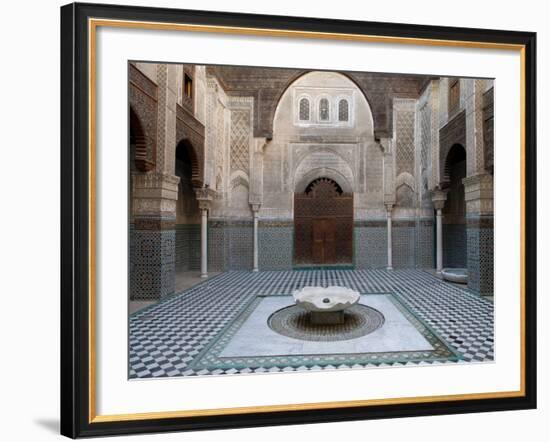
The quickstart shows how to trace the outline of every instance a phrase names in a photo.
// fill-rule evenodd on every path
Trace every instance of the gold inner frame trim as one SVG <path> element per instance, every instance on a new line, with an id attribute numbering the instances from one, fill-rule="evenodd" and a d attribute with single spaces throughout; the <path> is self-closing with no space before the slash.
<path id="1" fill-rule="evenodd" d="M 449 401 L 473 400 L 521 397 L 525 396 L 525 344 L 526 332 L 525 315 L 526 311 L 525 298 L 525 130 L 526 123 L 525 118 L 526 99 L 525 92 L 525 45 L 484 42 L 415 38 L 288 30 L 155 22 L 89 18 L 88 23 L 89 51 L 88 55 L 89 141 L 89 233 L 89 368 L 89 408 L 88 417 L 89 423 L 97 423 L 140 420 L 245 414 L 249 413 L 290 411 L 406 404 Z M 96 269 L 96 238 L 95 234 L 96 182 L 96 119 L 96 31 L 99 26 L 107 27 L 244 35 L 316 39 L 427 46 L 456 47 L 518 51 L 520 55 L 520 207 L 521 215 L 520 244 L 520 390 L 513 391 L 477 393 L 344 401 L 274 405 L 210 409 L 188 410 L 102 415 L 96 415 L 96 287 L 95 283 Z"/>

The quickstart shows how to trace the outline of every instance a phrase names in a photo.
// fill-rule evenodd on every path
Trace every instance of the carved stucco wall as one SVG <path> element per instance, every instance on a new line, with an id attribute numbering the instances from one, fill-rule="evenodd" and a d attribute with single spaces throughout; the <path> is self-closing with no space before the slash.
<path id="1" fill-rule="evenodd" d="M 369 101 L 377 110 L 372 111 L 360 88 L 346 76 L 335 73 L 312 73 L 301 76 L 287 88 L 274 113 L 273 140 L 254 137 L 259 112 L 263 96 L 238 92 L 207 73 L 208 69 L 196 65 L 194 79 L 195 89 L 194 118 L 205 125 L 204 182 L 218 192 L 210 213 L 211 221 L 236 219 L 230 227 L 220 224 L 219 230 L 230 244 L 241 244 L 242 238 L 251 236 L 251 203 L 254 198 L 262 203 L 260 213 L 262 226 L 272 220 L 287 220 L 282 227 L 275 221 L 268 234 L 262 230 L 264 240 L 279 229 L 292 230 L 292 194 L 304 181 L 331 174 L 354 191 L 354 216 L 360 230 L 368 236 L 373 228 L 368 222 L 383 222 L 385 215 L 384 198 L 398 200 L 395 212 L 395 262 L 404 265 L 416 262 L 410 253 L 399 256 L 400 244 L 408 244 L 406 249 L 420 255 L 419 225 L 425 226 L 425 244 L 433 244 L 430 216 L 433 212 L 426 189 L 431 190 L 439 183 L 439 130 L 449 122 L 448 107 L 448 79 L 431 80 L 420 89 L 418 80 L 386 79 L 370 86 Z M 174 114 L 183 73 L 177 66 L 146 64 L 144 73 L 159 84 L 159 125 L 157 161 L 158 172 L 165 172 L 167 181 L 175 170 L 173 162 L 175 143 Z M 460 104 L 457 113 L 464 111 L 466 131 L 465 140 L 469 152 L 468 175 L 483 170 L 482 94 L 494 85 L 491 80 L 463 80 L 461 84 Z M 332 124 L 312 126 L 295 124 L 296 94 L 309 94 L 312 99 L 312 112 L 316 112 L 316 100 L 324 94 L 336 98 L 345 95 L 350 98 L 350 124 Z M 381 223 L 380 238 L 376 243 L 382 252 L 377 262 L 363 262 L 364 266 L 379 266 L 383 261 L 384 237 Z M 161 210 L 155 209 L 162 216 L 176 212 L 173 202 L 161 200 Z M 378 141 L 374 136 L 378 124 L 378 136 L 382 126 L 393 129 Z M 283 267 L 287 268 L 292 244 L 284 249 L 285 255 Z M 423 252 L 423 263 L 430 263 L 431 253 Z M 248 255 L 243 258 L 242 268 L 249 268 Z M 196 231 L 180 233 L 195 238 Z M 266 255 L 260 253 L 260 261 L 265 263 Z M 261 90 L 271 87 L 269 82 L 261 86 Z M 224 256 L 231 258 L 230 246 Z M 251 79 L 242 77 L 242 86 Z M 336 116 L 334 106 L 330 112 Z"/>
<path id="2" fill-rule="evenodd" d="M 301 76 L 307 75 L 308 71 L 298 69 L 276 68 L 263 68 L 236 66 L 207 66 L 207 72 L 217 77 L 229 95 L 253 97 L 255 101 L 254 124 L 254 136 L 272 138 L 274 130 L 274 118 L 279 101 L 289 86 L 293 85 Z M 409 98 L 417 98 L 422 87 L 426 80 L 424 76 L 360 72 L 346 72 L 345 74 L 360 90 L 367 98 L 372 112 L 374 124 L 373 128 L 377 138 L 390 137 L 392 132 L 392 121 L 391 102 L 394 97 Z"/>
<path id="3" fill-rule="evenodd" d="M 416 130 L 415 132 L 416 118 L 416 106 L 417 100 L 409 99 L 394 99 L 393 104 L 394 136 L 395 192 L 395 200 L 396 204 L 395 211 L 395 216 L 407 216 L 412 217 L 416 215 L 415 210 L 417 206 L 417 186 L 415 182 L 417 153 L 418 142 L 415 147 Z"/>
<path id="4" fill-rule="evenodd" d="M 356 216 L 365 216 L 368 209 L 381 211 L 383 195 L 382 179 L 383 171 L 383 156 L 381 147 L 374 139 L 372 113 L 365 98 L 357 86 L 345 76 L 336 73 L 314 72 L 301 77 L 287 89 L 280 101 L 275 114 L 274 133 L 273 140 L 266 144 L 263 160 L 263 202 L 261 210 L 262 217 L 292 219 L 292 194 L 306 185 L 306 181 L 311 181 L 321 176 L 327 176 L 337 181 L 343 187 L 356 193 Z M 299 99 L 306 95 L 310 101 L 311 123 L 302 123 L 297 117 Z M 342 97 L 349 99 L 350 121 L 343 123 L 338 121 L 337 107 L 338 101 Z M 324 98 L 328 99 L 331 105 L 329 121 L 324 123 L 316 119 L 320 101 Z"/>

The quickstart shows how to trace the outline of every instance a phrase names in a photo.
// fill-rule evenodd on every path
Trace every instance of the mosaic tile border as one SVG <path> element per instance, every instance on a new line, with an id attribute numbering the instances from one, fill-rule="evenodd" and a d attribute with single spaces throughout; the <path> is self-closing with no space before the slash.
<path id="1" fill-rule="evenodd" d="M 403 304 L 398 300 L 396 294 L 386 293 L 362 293 L 362 295 L 386 295 L 394 305 L 432 346 L 435 350 L 429 351 L 393 352 L 348 354 L 307 355 L 240 357 L 220 357 L 219 355 L 228 344 L 265 296 L 256 296 L 248 303 L 238 317 L 223 330 L 214 341 L 201 352 L 189 366 L 195 371 L 206 370 L 213 373 L 217 370 L 238 370 L 249 369 L 255 371 L 260 368 L 268 370 L 275 368 L 279 371 L 282 367 L 291 369 L 306 368 L 312 370 L 319 368 L 326 368 L 347 366 L 352 367 L 378 366 L 382 364 L 431 363 L 435 361 L 442 362 L 455 362 L 463 359 L 462 355 L 447 344 L 425 323 Z"/>

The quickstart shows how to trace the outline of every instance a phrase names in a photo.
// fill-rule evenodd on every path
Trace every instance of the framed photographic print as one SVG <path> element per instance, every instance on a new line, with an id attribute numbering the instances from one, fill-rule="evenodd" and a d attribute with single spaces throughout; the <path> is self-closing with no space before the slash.
<path id="1" fill-rule="evenodd" d="M 61 8 L 61 186 L 62 206 L 61 255 L 61 433 L 73 437 L 289 424 L 535 408 L 536 404 L 536 248 L 536 238 L 535 33 L 72 3 Z"/>

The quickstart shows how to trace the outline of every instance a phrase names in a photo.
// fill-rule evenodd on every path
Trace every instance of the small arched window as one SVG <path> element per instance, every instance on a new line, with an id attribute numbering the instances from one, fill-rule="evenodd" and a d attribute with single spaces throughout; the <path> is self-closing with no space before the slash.
<path id="1" fill-rule="evenodd" d="M 347 100 L 342 98 L 339 102 L 338 107 L 338 120 L 342 122 L 349 121 L 349 104 Z"/>
<path id="2" fill-rule="evenodd" d="M 329 102 L 327 98 L 322 98 L 319 103 L 319 119 L 322 121 L 328 121 L 330 117 L 329 108 Z"/>
<path id="3" fill-rule="evenodd" d="M 310 118 L 310 104 L 309 99 L 305 98 L 302 98 L 299 102 L 299 120 L 304 121 L 308 121 Z"/>

